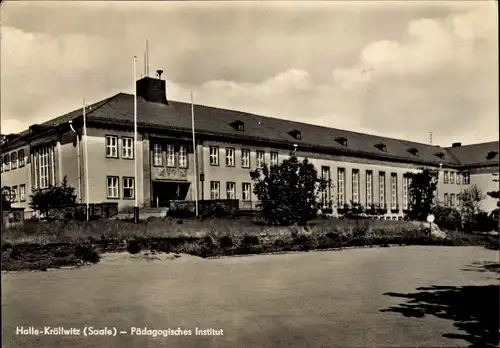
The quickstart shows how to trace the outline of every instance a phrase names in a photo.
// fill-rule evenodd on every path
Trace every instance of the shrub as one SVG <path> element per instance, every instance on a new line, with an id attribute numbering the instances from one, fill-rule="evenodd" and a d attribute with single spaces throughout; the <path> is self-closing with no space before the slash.
<path id="1" fill-rule="evenodd" d="M 326 180 L 318 178 L 317 172 L 314 166 L 305 159 L 301 162 L 292 154 L 290 158 L 285 160 L 279 165 L 275 165 L 269 168 L 265 163 L 262 170 L 251 171 L 250 175 L 255 184 L 254 191 L 259 200 L 258 206 L 261 210 L 262 216 L 270 223 L 280 225 L 289 225 L 297 223 L 304 223 L 316 217 L 316 215 L 321 206 L 318 198 L 320 194 L 329 184 Z"/>
<path id="2" fill-rule="evenodd" d="M 233 241 L 231 237 L 232 236 L 222 236 L 219 240 L 220 247 L 223 248 L 229 248 L 233 246 Z"/>
<path id="3" fill-rule="evenodd" d="M 461 216 L 459 211 L 451 207 L 446 207 L 442 205 L 437 205 L 433 208 L 432 212 L 435 217 L 435 223 L 440 227 L 444 229 L 451 230 L 457 230 L 461 229 Z"/>
<path id="4" fill-rule="evenodd" d="M 418 173 L 405 173 L 405 178 L 409 178 L 410 183 L 408 188 L 410 200 L 410 208 L 408 212 L 408 217 L 413 220 L 424 221 L 431 212 L 434 198 L 434 194 L 437 184 L 438 172 L 426 169 Z"/>
<path id="5" fill-rule="evenodd" d="M 255 245 L 259 245 L 260 243 L 259 239 L 257 236 L 251 235 L 245 235 L 243 238 L 242 243 L 243 245 L 248 246 Z"/>
<path id="6" fill-rule="evenodd" d="M 64 178 L 62 184 L 59 186 L 54 186 L 50 185 L 47 189 L 34 189 L 30 202 L 30 208 L 41 213 L 47 219 L 59 218 L 65 214 L 64 209 L 70 207 L 74 207 L 76 204 L 76 195 L 74 194 L 75 188 L 68 185 L 66 176 Z"/>

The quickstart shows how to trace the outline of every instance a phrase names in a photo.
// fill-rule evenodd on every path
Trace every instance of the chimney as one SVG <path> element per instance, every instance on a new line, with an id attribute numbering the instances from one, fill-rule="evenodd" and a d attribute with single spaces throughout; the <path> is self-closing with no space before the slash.
<path id="1" fill-rule="evenodd" d="M 161 79 L 161 73 L 164 71 L 158 70 L 157 72 L 158 78 L 146 77 L 141 79 L 136 82 L 137 96 L 140 97 L 149 102 L 153 102 L 157 103 L 168 104 L 166 93 L 166 81 Z"/>
<path id="2" fill-rule="evenodd" d="M 452 146 L 453 148 L 458 147 L 460 147 L 462 145 L 461 142 L 456 142 L 452 144 Z"/>

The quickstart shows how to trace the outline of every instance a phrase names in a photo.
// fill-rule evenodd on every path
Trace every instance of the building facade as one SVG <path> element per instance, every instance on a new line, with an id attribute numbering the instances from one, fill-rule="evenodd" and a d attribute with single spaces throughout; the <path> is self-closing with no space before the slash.
<path id="1" fill-rule="evenodd" d="M 334 210 L 352 202 L 368 207 L 374 205 L 387 209 L 386 217 L 396 219 L 402 217 L 409 204 L 408 184 L 405 173 L 419 171 L 425 168 L 439 170 L 437 196 L 440 202 L 450 206 L 459 206 L 458 195 L 474 183 L 484 192 L 498 190 L 498 183 L 493 182 L 493 174 L 498 172 L 498 142 L 462 146 L 457 143 L 448 148 L 339 130 L 199 105 L 194 105 L 196 144 L 194 149 L 191 128 L 191 105 L 167 100 L 165 81 L 146 77 L 137 82 L 138 127 L 137 142 L 134 141 L 133 124 L 134 96 L 120 94 L 94 104 L 86 108 L 87 137 L 83 129 L 83 110 L 77 110 L 39 125 L 32 125 L 27 131 L 6 136 L 1 149 L 2 187 L 9 187 L 15 194 L 13 206 L 29 209 L 29 197 L 32 190 L 60 184 L 64 178 L 76 189 L 77 201 L 94 203 L 107 202 L 118 202 L 120 209 L 134 206 L 136 197 L 140 207 L 162 207 L 172 200 L 193 200 L 196 184 L 199 199 L 239 199 L 240 209 L 255 209 L 257 202 L 249 172 L 265 164 L 277 164 L 294 152 L 299 159 L 307 157 L 321 175 L 333 184 L 320 194 L 323 205 Z M 483 209 L 490 211 L 496 207 L 496 201 L 488 198 L 483 201 Z M 139 168 L 135 177 L 135 164 Z"/>

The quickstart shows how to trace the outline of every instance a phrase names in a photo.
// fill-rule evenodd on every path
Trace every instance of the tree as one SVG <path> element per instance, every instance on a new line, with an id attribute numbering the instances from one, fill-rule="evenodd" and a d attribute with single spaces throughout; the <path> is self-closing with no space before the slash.
<path id="1" fill-rule="evenodd" d="M 500 210 L 500 191 L 491 191 L 486 194 L 492 198 L 497 200 L 497 208 L 493 210 L 490 214 L 490 216 L 493 220 L 497 221 L 498 226 L 497 227 L 499 231 L 500 229 L 500 218 L 499 214 Z"/>
<path id="2" fill-rule="evenodd" d="M 15 194 L 13 190 L 11 188 L 7 187 L 3 187 L 1 193 L 1 205 L 2 209 L 6 209 L 7 210 L 11 208 L 11 204 L 13 201 L 13 199 Z"/>
<path id="3" fill-rule="evenodd" d="M 480 203 L 485 197 L 481 190 L 475 185 L 473 185 L 462 193 L 458 195 L 461 202 L 460 212 L 462 220 L 462 224 L 465 230 L 470 230 L 474 223 L 475 217 L 481 212 Z"/>
<path id="4" fill-rule="evenodd" d="M 408 214 L 409 218 L 414 220 L 425 221 L 428 215 L 431 213 L 437 185 L 438 172 L 426 169 L 418 173 L 405 173 L 404 176 L 410 179 L 408 190 L 409 196 L 409 210 Z"/>
<path id="5" fill-rule="evenodd" d="M 76 206 L 76 195 L 74 194 L 75 188 L 68 185 L 66 176 L 60 186 L 54 186 L 50 185 L 47 189 L 37 189 L 33 190 L 33 194 L 31 196 L 30 207 L 34 210 L 39 212 L 48 219 L 56 217 L 53 214 L 60 214 L 66 208 Z"/>
<path id="6" fill-rule="evenodd" d="M 249 173 L 254 183 L 254 192 L 257 196 L 259 200 L 258 206 L 261 210 L 263 217 L 270 223 L 283 225 L 287 225 L 297 223 L 304 223 L 316 216 L 317 213 L 321 206 L 319 198 L 319 193 L 327 187 L 328 183 L 325 179 L 319 178 L 315 167 L 309 162 L 307 158 L 301 162 L 292 154 L 290 158 L 285 160 L 280 164 L 269 168 L 265 163 L 262 169 L 258 169 Z"/>

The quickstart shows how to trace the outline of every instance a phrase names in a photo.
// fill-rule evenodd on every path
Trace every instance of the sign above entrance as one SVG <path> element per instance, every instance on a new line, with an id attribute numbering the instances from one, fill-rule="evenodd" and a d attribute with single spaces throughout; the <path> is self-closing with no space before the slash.
<path id="1" fill-rule="evenodd" d="M 187 178 L 187 169 L 185 168 L 170 168 L 166 167 L 168 168 L 152 168 L 152 179 L 154 180 L 169 179 L 186 180 Z"/>

